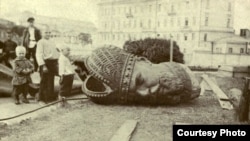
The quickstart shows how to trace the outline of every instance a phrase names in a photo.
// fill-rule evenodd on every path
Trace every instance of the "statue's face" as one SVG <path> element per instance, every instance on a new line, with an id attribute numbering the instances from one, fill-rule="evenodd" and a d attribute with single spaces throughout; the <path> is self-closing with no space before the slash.
<path id="1" fill-rule="evenodd" d="M 166 96 L 171 94 L 171 96 L 178 96 L 182 94 L 183 86 L 184 86 L 183 79 L 181 76 L 176 75 L 176 73 L 170 69 L 167 63 L 153 64 L 148 61 L 145 59 L 140 59 L 136 62 L 135 66 L 131 81 L 130 90 L 130 91 L 134 92 L 139 95 L 144 96 L 146 96 L 151 95 L 156 93 L 159 95 L 164 95 Z M 191 80 L 192 85 L 192 89 L 199 89 L 199 83 L 194 76 L 191 75 L 191 71 L 185 66 L 180 64 L 183 69 L 187 72 Z M 191 98 L 196 96 L 191 96 L 192 94 L 190 94 L 190 99 Z"/>
<path id="2" fill-rule="evenodd" d="M 160 87 L 159 80 L 159 73 L 160 75 L 158 68 L 152 68 L 153 64 L 143 60 L 145 59 L 139 59 L 135 65 L 135 66 L 131 81 L 131 86 L 130 84 L 131 91 L 135 92 L 140 95 L 145 96 L 149 95 L 149 94 L 157 92 L 157 91 Z"/>

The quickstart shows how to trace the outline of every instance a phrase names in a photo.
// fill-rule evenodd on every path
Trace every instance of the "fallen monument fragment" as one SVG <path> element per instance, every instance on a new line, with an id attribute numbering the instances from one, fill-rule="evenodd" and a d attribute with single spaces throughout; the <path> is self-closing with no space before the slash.
<path id="1" fill-rule="evenodd" d="M 87 96 L 89 96 L 94 102 L 104 104 L 176 104 L 194 99 L 198 97 L 200 93 L 200 86 L 194 75 L 189 68 L 182 64 L 171 62 L 165 62 L 157 64 L 152 63 L 144 57 L 139 57 L 125 51 L 117 47 L 111 45 L 101 47 L 93 51 L 91 55 L 85 59 L 85 64 L 88 71 L 89 75 L 83 84 L 83 90 Z"/>

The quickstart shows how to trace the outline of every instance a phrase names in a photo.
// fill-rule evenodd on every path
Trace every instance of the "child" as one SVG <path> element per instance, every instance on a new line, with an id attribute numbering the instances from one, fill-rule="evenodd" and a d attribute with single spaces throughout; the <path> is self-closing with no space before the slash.
<path id="1" fill-rule="evenodd" d="M 16 56 L 17 56 L 14 61 L 14 66 L 13 70 L 14 74 L 12 81 L 13 89 L 13 96 L 15 100 L 15 104 L 20 104 L 19 97 L 20 94 L 24 95 L 23 96 L 22 102 L 25 103 L 29 103 L 29 101 L 27 99 L 28 90 L 28 86 L 31 80 L 30 78 L 30 74 L 32 73 L 34 69 L 32 63 L 28 60 L 25 57 L 26 53 L 26 49 L 22 46 L 19 46 L 15 48 Z"/>
<path id="2" fill-rule="evenodd" d="M 59 67 L 60 85 L 59 96 L 59 100 L 61 100 L 65 98 L 65 96 L 69 95 L 71 92 L 74 76 L 74 69 L 70 62 L 69 58 L 68 58 L 70 54 L 70 48 L 65 45 L 62 46 L 60 56 L 58 62 Z M 63 104 L 62 106 L 64 106 Z"/>

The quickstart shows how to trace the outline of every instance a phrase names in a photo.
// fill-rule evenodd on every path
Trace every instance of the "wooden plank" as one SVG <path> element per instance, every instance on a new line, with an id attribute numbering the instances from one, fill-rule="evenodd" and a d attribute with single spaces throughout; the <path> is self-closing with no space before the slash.
<path id="1" fill-rule="evenodd" d="M 220 104 L 222 108 L 230 110 L 233 109 L 233 105 L 231 104 L 230 100 L 227 96 L 214 82 L 206 75 L 202 75 L 202 77 L 208 84 L 213 91 L 216 95 Z"/>
<path id="2" fill-rule="evenodd" d="M 123 124 L 118 130 L 112 137 L 110 140 L 111 141 L 129 141 L 134 130 L 137 124 L 137 121 L 133 120 L 128 120 L 123 123 Z"/>
<path id="3" fill-rule="evenodd" d="M 218 86 L 218 85 L 217 81 L 215 77 L 210 77 L 210 78 L 214 84 Z"/>
<path id="4" fill-rule="evenodd" d="M 208 84 L 205 80 L 202 80 L 201 84 L 200 85 L 204 87 L 205 90 L 207 90 L 211 91 L 212 90 Z"/>
<path id="5" fill-rule="evenodd" d="M 209 78 L 207 75 L 202 75 L 203 79 L 208 83 L 210 87 L 219 98 L 225 100 L 229 100 L 229 99 L 221 89 L 215 84 L 214 84 L 212 80 L 210 79 Z"/>

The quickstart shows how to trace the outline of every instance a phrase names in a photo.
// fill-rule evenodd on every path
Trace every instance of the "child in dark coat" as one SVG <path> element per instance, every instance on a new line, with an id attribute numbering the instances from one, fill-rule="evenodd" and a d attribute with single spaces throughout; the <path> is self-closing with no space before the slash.
<path id="1" fill-rule="evenodd" d="M 15 100 L 15 104 L 20 104 L 19 97 L 20 94 L 24 95 L 23 96 L 22 102 L 25 103 L 29 103 L 29 101 L 27 99 L 28 90 L 28 86 L 31 81 L 30 74 L 33 72 L 34 68 L 31 62 L 25 58 L 26 50 L 23 46 L 19 46 L 15 48 L 16 56 L 17 56 L 14 61 L 14 66 L 13 70 L 14 74 L 12 81 L 13 89 L 13 96 Z"/>

